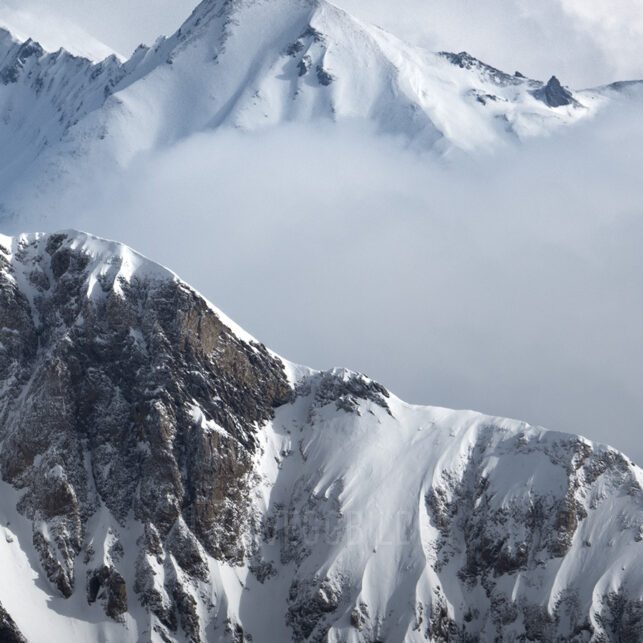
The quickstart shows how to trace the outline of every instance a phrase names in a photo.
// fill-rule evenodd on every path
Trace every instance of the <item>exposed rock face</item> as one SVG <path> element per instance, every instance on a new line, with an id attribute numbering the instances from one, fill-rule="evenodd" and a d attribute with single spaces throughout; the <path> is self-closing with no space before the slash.
<path id="1" fill-rule="evenodd" d="M 322 373 L 288 365 L 242 331 L 171 273 L 120 245 L 73 232 L 0 239 L 0 474 L 14 489 L 26 531 L 7 519 L 0 522 L 0 562 L 27 552 L 16 569 L 34 569 L 41 578 L 35 595 L 31 578 L 11 577 L 32 602 L 62 627 L 51 635 L 52 642 L 115 640 L 268 642 L 520 641 L 631 642 L 643 639 L 643 511 L 642 472 L 618 452 L 583 439 L 476 414 L 406 405 L 370 378 L 341 368 Z M 0 607 L 0 640 L 23 641 L 32 623 L 10 605 L 16 624 Z M 12 591 L 3 577 L 0 589 L 6 607 Z M 81 604 L 87 619 L 64 606 Z"/>
<path id="2" fill-rule="evenodd" d="M 342 589 L 337 581 L 326 578 L 320 581 L 316 578 L 310 583 L 303 584 L 297 581 L 292 584 L 289 597 L 290 603 L 287 619 L 293 630 L 293 641 L 313 641 L 321 643 L 326 640 L 332 621 L 325 617 L 334 615 L 342 603 Z"/>
<path id="3" fill-rule="evenodd" d="M 23 43 L 17 45 L 8 54 L 3 62 L 3 66 L 0 72 L 0 82 L 5 85 L 17 82 L 18 78 L 31 57 L 37 59 L 44 55 L 44 51 L 39 44 L 29 39 Z"/>
<path id="4" fill-rule="evenodd" d="M 474 446 L 466 468 L 456 475 L 449 471 L 443 473 L 441 482 L 433 485 L 426 499 L 430 519 L 440 531 L 433 568 L 440 574 L 455 557 L 463 562 L 456 575 L 465 588 L 483 587 L 493 607 L 490 612 L 471 612 L 462 631 L 455 640 L 473 640 L 479 635 L 481 622 L 493 620 L 498 637 L 511 625 L 522 620 L 525 628 L 521 635 L 530 640 L 552 640 L 561 635 L 564 641 L 583 640 L 584 632 L 596 633 L 586 616 L 578 613 L 577 597 L 572 589 L 561 594 L 553 612 L 543 611 L 528 602 L 512 601 L 506 593 L 506 578 L 536 573 L 549 562 L 564 558 L 569 552 L 583 522 L 608 489 L 641 499 L 641 489 L 634 472 L 624 457 L 614 452 L 594 452 L 586 442 L 571 437 L 543 448 L 528 442 L 519 434 L 503 448 L 515 455 L 530 455 L 542 451 L 552 463 L 567 471 L 562 481 L 564 493 L 557 496 L 550 493 L 531 493 L 527 503 L 523 496 L 498 500 L 498 487 L 492 484 L 485 473 L 491 448 L 498 457 L 493 428 L 489 427 Z M 609 594 L 605 595 L 603 609 L 609 604 Z M 628 607 L 636 613 L 636 602 Z M 639 617 L 636 627 L 643 625 Z"/>
<path id="5" fill-rule="evenodd" d="M 107 615 L 115 620 L 119 620 L 128 609 L 126 582 L 119 572 L 112 568 L 103 565 L 100 569 L 94 571 L 88 579 L 88 603 L 92 604 L 98 599 L 103 599 L 105 602 L 105 611 Z"/>
<path id="6" fill-rule="evenodd" d="M 34 523 L 33 541 L 49 581 L 67 598 L 74 590 L 74 563 L 84 545 L 85 521 L 103 504 L 121 525 L 131 516 L 153 530 L 188 574 L 201 578 L 208 574 L 200 549 L 219 559 L 240 564 L 246 553 L 244 533 L 249 513 L 248 496 L 258 428 L 272 417 L 274 407 L 287 401 L 291 393 L 281 365 L 262 346 L 241 342 L 197 294 L 176 279 L 136 273 L 127 280 L 122 275 L 138 257 L 113 255 L 96 273 L 90 248 L 78 245 L 78 240 L 63 234 L 15 240 L 11 265 L 7 247 L 0 251 L 3 264 L 0 276 L 0 375 L 5 385 L 0 408 L 1 471 L 4 479 L 24 491 L 19 508 Z M 116 617 L 127 610 L 126 591 L 119 570 L 101 565 L 88 581 L 90 603 L 105 593 L 107 613 Z M 173 596 L 182 596 L 174 586 Z"/>
<path id="7" fill-rule="evenodd" d="M 4 609 L 0 603 L 0 640 L 3 643 L 27 643 L 27 641 L 21 633 L 12 618 Z"/>
<path id="8" fill-rule="evenodd" d="M 534 96 L 549 106 L 554 108 L 578 104 L 570 91 L 562 86 L 556 76 L 552 76 L 545 86 L 539 89 L 534 91 Z"/>
<path id="9" fill-rule="evenodd" d="M 294 393 L 300 396 L 307 396 L 314 392 L 315 406 L 321 408 L 328 404 L 334 404 L 338 410 L 342 410 L 348 413 L 359 413 L 359 407 L 361 402 L 368 400 L 389 411 L 387 400 L 390 396 L 389 392 L 381 385 L 360 374 L 353 373 L 344 369 L 336 369 L 332 371 L 322 373 L 317 377 L 304 379 Z"/>
<path id="10" fill-rule="evenodd" d="M 442 51 L 439 55 L 458 67 L 465 70 L 474 70 L 480 72 L 485 78 L 493 80 L 496 84 L 503 85 L 520 85 L 526 80 L 524 76 L 518 74 L 510 75 L 479 60 L 465 51 L 457 53 Z"/>

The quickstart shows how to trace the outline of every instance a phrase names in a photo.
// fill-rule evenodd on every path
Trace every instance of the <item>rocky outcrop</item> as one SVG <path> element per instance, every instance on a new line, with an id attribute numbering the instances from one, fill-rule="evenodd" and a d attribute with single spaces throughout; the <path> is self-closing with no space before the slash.
<path id="1" fill-rule="evenodd" d="M 27 641 L 21 633 L 12 618 L 0 604 L 0 640 L 3 643 L 27 643 Z"/>
<path id="2" fill-rule="evenodd" d="M 87 595 L 89 604 L 93 603 L 97 600 L 103 600 L 105 604 L 105 613 L 111 618 L 118 621 L 128 610 L 127 590 L 125 581 L 121 574 L 112 567 L 104 566 L 92 572 L 88 579 Z"/>
<path id="3" fill-rule="evenodd" d="M 287 616 L 287 621 L 293 631 L 293 641 L 301 642 L 306 641 L 323 643 L 326 639 L 330 624 L 326 617 L 334 614 L 341 604 L 345 593 L 337 579 L 323 578 L 325 579 L 314 579 L 308 583 L 303 583 L 296 581 L 291 585 L 289 597 L 290 605 Z"/>
<path id="4" fill-rule="evenodd" d="M 520 85 L 527 80 L 524 76 L 517 74 L 511 75 L 504 72 L 481 61 L 465 51 L 457 53 L 442 51 L 439 55 L 460 69 L 480 72 L 484 78 L 489 79 L 499 85 Z"/>
<path id="5" fill-rule="evenodd" d="M 533 92 L 534 96 L 550 107 L 554 108 L 572 105 L 578 105 L 571 92 L 562 86 L 556 76 L 552 76 L 546 84 Z"/>
<path id="6" fill-rule="evenodd" d="M 463 587 L 472 591 L 483 588 L 490 600 L 488 612 L 470 612 L 461 637 L 453 639 L 443 637 L 438 640 L 473 640 L 480 635 L 479 624 L 493 620 L 498 636 L 511 624 L 523 623 L 523 629 L 518 626 L 519 635 L 529 640 L 552 640 L 563 633 L 563 640 L 585 640 L 582 633 L 588 631 L 598 636 L 587 615 L 580 613 L 574 591 L 561 594 L 553 614 L 523 600 L 513 601 L 505 592 L 507 580 L 521 574 L 536 574 L 551 561 L 565 557 L 578 537 L 579 526 L 604 497 L 607 490 L 641 499 L 641 488 L 626 459 L 612 451 L 594 451 L 585 441 L 573 438 L 547 445 L 530 444 L 519 433 L 499 450 L 497 443 L 498 430 L 488 426 L 472 449 L 465 468 L 457 472 L 444 470 L 441 483 L 433 485 L 426 498 L 426 505 L 430 520 L 439 531 L 433 568 L 439 574 L 456 560 L 461 561 L 456 574 Z M 553 494 L 550 487 L 540 491 L 529 489 L 529 502 L 521 495 L 511 499 L 497 497 L 500 491 L 485 472 L 491 451 L 499 458 L 506 449 L 516 456 L 540 453 L 566 473 L 560 478 L 565 490 L 563 494 Z M 602 599 L 609 603 L 609 595 Z M 586 540 L 584 546 L 592 546 Z M 621 640 L 617 637 L 605 640 Z"/>
<path id="7" fill-rule="evenodd" d="M 360 404 L 366 401 L 370 401 L 390 412 L 387 401 L 390 396 L 389 392 L 380 384 L 361 374 L 344 369 L 335 369 L 330 371 L 326 371 L 302 380 L 294 391 L 297 396 L 308 396 L 314 391 L 315 406 L 320 408 L 332 403 L 338 410 L 342 410 L 348 413 L 359 413 Z"/>

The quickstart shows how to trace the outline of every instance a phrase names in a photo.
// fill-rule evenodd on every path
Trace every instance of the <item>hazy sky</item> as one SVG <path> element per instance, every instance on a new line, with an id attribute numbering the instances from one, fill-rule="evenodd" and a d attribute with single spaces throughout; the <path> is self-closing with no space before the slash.
<path id="1" fill-rule="evenodd" d="M 436 49 L 467 50 L 488 62 L 512 72 L 517 69 L 530 76 L 545 79 L 555 73 L 568 84 L 579 88 L 627 78 L 643 78 L 643 3 L 639 0 L 445 0 L 335 0 L 335 3 L 367 21 L 376 23 L 408 40 Z M 81 52 L 98 48 L 94 40 L 102 41 L 125 56 L 142 41 L 150 43 L 160 34 L 167 34 L 176 29 L 196 4 L 195 0 L 43 0 L 0 0 L 0 22 L 16 25 L 23 33 L 32 33 L 52 47 L 64 44 Z"/>

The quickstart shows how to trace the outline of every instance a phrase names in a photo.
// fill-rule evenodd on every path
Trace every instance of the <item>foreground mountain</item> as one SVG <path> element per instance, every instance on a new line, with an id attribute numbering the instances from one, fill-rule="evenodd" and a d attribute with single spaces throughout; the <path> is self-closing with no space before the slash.
<path id="1" fill-rule="evenodd" d="M 545 83 L 495 69 L 466 54 L 433 53 L 407 45 L 383 30 L 363 24 L 325 0 L 204 0 L 174 36 L 159 39 L 152 48 L 140 47 L 125 63 L 113 56 L 97 63 L 64 52 L 48 53 L 35 41 L 18 42 L 5 30 L 0 30 L 0 181 L 5 211 L 19 211 L 23 195 L 50 188 L 59 193 L 61 180 L 78 176 L 81 168 L 92 167 L 96 176 L 109 169 L 125 166 L 140 153 L 162 149 L 189 135 L 223 126 L 252 130 L 292 122 L 307 123 L 321 120 L 370 122 L 378 131 L 403 137 L 420 149 L 445 154 L 452 150 L 476 150 L 496 147 L 507 141 L 546 134 L 591 115 L 619 95 L 619 87 L 581 92 L 568 91 L 555 76 Z"/>
<path id="2" fill-rule="evenodd" d="M 0 497 L 0 631 L 6 640 L 27 641 L 483 641 L 639 641 L 643 636 L 643 473 L 619 452 L 584 439 L 472 413 L 408 405 L 365 376 L 345 370 L 318 372 L 289 364 L 244 332 L 173 274 L 123 246 L 73 231 L 56 234 L 0 237 Z"/>

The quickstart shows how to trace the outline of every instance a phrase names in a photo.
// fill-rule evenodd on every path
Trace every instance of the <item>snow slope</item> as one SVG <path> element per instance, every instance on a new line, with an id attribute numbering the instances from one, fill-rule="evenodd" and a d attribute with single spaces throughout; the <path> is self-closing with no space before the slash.
<path id="1" fill-rule="evenodd" d="M 120 64 L 114 56 L 100 63 L 94 63 L 86 59 L 74 56 L 61 49 L 54 53 L 48 53 L 36 42 L 29 40 L 18 42 L 6 29 L 0 28 L 0 148 L 2 152 L 0 167 L 0 185 L 11 186 L 42 153 L 59 144 L 63 135 L 86 115 L 102 106 L 110 88 L 122 74 Z"/>
<path id="2" fill-rule="evenodd" d="M 343 369 L 319 372 L 290 363 L 269 352 L 168 271 L 119 244 L 72 231 L 0 239 L 0 469 L 6 482 L 0 488 L 0 603 L 29 641 L 338 641 L 639 641 L 643 635 L 643 472 L 616 450 L 577 437 L 471 412 L 408 405 L 366 376 Z M 259 416 L 265 402 L 274 409 Z"/>

